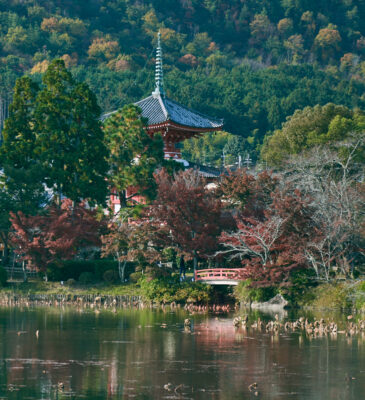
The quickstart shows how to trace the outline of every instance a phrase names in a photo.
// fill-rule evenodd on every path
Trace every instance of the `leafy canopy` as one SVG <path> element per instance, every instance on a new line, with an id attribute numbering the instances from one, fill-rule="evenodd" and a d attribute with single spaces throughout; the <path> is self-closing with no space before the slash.
<path id="1" fill-rule="evenodd" d="M 359 133 L 365 130 L 365 116 L 363 112 L 359 111 L 353 111 L 346 107 L 330 103 L 324 106 L 317 105 L 313 107 L 306 107 L 302 110 L 298 110 L 283 124 L 282 129 L 276 131 L 271 137 L 267 138 L 261 152 L 261 158 L 271 165 L 278 166 L 291 155 L 299 154 L 301 152 L 317 145 L 332 143 L 344 140 L 351 133 Z"/>

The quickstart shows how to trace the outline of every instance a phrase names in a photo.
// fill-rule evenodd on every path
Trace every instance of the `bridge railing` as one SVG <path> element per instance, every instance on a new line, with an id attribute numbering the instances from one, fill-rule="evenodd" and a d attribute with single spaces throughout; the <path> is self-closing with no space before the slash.
<path id="1" fill-rule="evenodd" d="M 208 269 L 198 270 L 195 273 L 195 281 L 218 280 L 243 280 L 243 274 L 244 268 L 238 268 L 236 269 L 232 268 L 216 268 L 212 269 Z"/>

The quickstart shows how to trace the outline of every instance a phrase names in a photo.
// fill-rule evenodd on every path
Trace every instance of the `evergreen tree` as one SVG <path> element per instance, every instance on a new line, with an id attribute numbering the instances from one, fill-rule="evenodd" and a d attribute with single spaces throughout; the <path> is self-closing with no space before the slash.
<path id="1" fill-rule="evenodd" d="M 120 200 L 121 207 L 125 207 L 129 199 L 137 194 L 143 195 L 147 198 L 151 198 L 155 195 L 156 185 L 154 178 L 154 173 L 157 167 L 163 164 L 163 142 L 161 136 L 156 134 L 151 138 L 147 133 L 145 129 L 147 121 L 141 118 L 141 110 L 137 107 L 133 105 L 128 105 L 121 110 L 115 113 L 106 120 L 104 128 L 106 146 L 108 147 L 109 155 L 108 163 L 110 168 L 109 175 L 109 183 L 116 191 Z M 133 188 L 133 193 L 127 197 L 126 189 Z"/>
<path id="2" fill-rule="evenodd" d="M 8 260 L 8 235 L 10 227 L 9 216 L 10 211 L 15 212 L 21 211 L 25 213 L 34 213 L 38 211 L 39 207 L 47 201 L 47 196 L 42 181 L 43 173 L 39 163 L 35 156 L 36 137 L 34 113 L 36 97 L 38 92 L 38 86 L 29 77 L 24 77 L 17 80 L 14 92 L 13 102 L 10 106 L 9 111 L 9 117 L 6 121 L 3 133 L 3 143 L 0 149 L 0 156 L 2 172 L 0 183 L 0 238 L 4 247 L 4 257 L 3 262 L 6 264 Z"/>
<path id="3" fill-rule="evenodd" d="M 107 183 L 105 179 L 108 166 L 106 162 L 107 150 L 103 142 L 103 134 L 99 120 L 100 110 L 95 97 L 86 84 L 80 84 L 75 81 L 65 67 L 63 60 L 56 60 L 51 63 L 43 77 L 44 88 L 37 95 L 35 116 L 37 133 L 37 146 L 36 151 L 46 172 L 45 177 L 46 184 L 58 194 L 59 198 L 63 195 L 76 202 L 82 199 L 87 199 L 101 203 L 105 203 L 105 198 L 107 194 Z"/>
<path id="4" fill-rule="evenodd" d="M 3 164 L 11 165 L 15 168 L 28 168 L 33 162 L 34 158 L 35 136 L 34 127 L 35 123 L 34 116 L 35 101 L 39 88 L 37 84 L 28 77 L 22 77 L 16 81 L 14 92 L 13 101 L 9 108 L 9 116 L 6 121 L 4 129 L 2 133 L 3 137 L 3 143 L 1 149 L 1 159 Z"/>

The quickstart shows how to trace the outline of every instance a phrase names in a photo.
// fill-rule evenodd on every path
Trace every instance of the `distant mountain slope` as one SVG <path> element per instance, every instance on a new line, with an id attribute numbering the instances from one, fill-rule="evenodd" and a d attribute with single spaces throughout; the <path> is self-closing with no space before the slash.
<path id="1" fill-rule="evenodd" d="M 330 102 L 364 108 L 365 56 L 365 0 L 213 0 L 53 0 L 0 0 L 0 97 L 5 98 L 10 95 L 16 77 L 29 72 L 38 80 L 52 58 L 62 57 L 66 64 L 79 79 L 85 79 L 97 94 L 103 110 L 108 111 L 148 95 L 153 87 L 154 48 L 156 32 L 161 29 L 163 43 L 167 93 L 170 97 L 211 115 L 225 118 L 227 130 L 260 143 L 264 135 L 278 127 L 296 108 Z"/>

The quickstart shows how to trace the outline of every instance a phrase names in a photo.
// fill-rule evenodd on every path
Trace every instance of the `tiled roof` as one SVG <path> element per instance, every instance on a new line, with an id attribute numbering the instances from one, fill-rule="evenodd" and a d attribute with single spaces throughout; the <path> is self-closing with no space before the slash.
<path id="1" fill-rule="evenodd" d="M 152 95 L 134 104 L 142 109 L 142 116 L 148 119 L 148 125 L 156 125 L 167 121 L 171 121 L 179 125 L 196 128 L 217 130 L 223 126 L 223 120 L 212 118 L 183 106 L 180 104 L 164 96 L 158 95 Z M 102 121 L 109 117 L 113 112 L 105 114 L 101 117 Z"/>
<path id="2" fill-rule="evenodd" d="M 148 118 L 148 124 L 151 125 L 162 123 L 169 120 L 177 124 L 190 127 L 207 129 L 221 128 L 223 125 L 223 120 L 212 118 L 190 109 L 164 96 L 158 95 L 152 95 L 134 104 L 142 109 L 142 116 Z"/>

